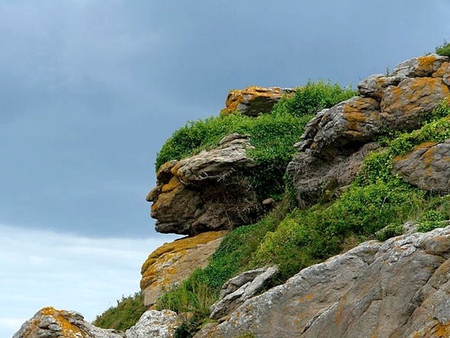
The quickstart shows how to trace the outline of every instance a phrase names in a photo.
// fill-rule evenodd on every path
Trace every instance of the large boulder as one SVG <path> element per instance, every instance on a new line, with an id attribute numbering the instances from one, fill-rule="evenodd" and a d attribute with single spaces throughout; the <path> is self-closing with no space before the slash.
<path id="1" fill-rule="evenodd" d="M 275 103 L 279 101 L 284 96 L 293 93 L 296 89 L 287 88 L 271 87 L 267 88 L 255 86 L 251 86 L 241 90 L 231 90 L 228 95 L 226 101 L 226 107 L 220 112 L 223 114 L 229 114 L 238 111 L 244 115 L 255 117 L 262 113 L 269 113 Z"/>
<path id="2" fill-rule="evenodd" d="M 163 293 L 173 288 L 190 275 L 196 269 L 205 267 L 208 263 L 208 259 L 218 248 L 226 231 L 214 231 L 212 232 L 205 232 L 193 237 L 186 237 L 170 243 L 166 243 L 152 252 L 142 266 L 141 271 L 142 277 L 140 282 L 141 290 L 144 296 L 144 304 L 151 307 Z"/>
<path id="3" fill-rule="evenodd" d="M 196 338 L 206 337 L 225 338 L 251 333 L 258 337 L 316 337 L 331 338 L 348 337 L 449 337 L 450 330 L 450 227 L 426 233 L 417 233 L 392 238 L 383 243 L 372 241 L 364 243 L 342 255 L 336 256 L 324 262 L 304 269 L 285 283 L 250 299 L 229 314 L 222 323 L 208 326 L 197 334 Z"/>
<path id="4" fill-rule="evenodd" d="M 443 193 L 450 193 L 450 139 L 445 142 L 440 143 L 434 142 L 428 142 L 421 144 L 409 153 L 403 156 L 394 158 L 394 165 L 393 172 L 402 175 L 403 180 L 418 187 L 423 190 L 432 191 Z"/>
<path id="5" fill-rule="evenodd" d="M 99 338 L 125 338 L 125 333 L 114 330 L 110 330 L 98 328 L 86 321 L 82 315 L 74 311 L 57 310 L 51 307 L 47 307 L 40 310 L 29 320 L 24 323 L 18 332 L 16 332 L 12 338 Z"/>
<path id="6" fill-rule="evenodd" d="M 435 55 L 409 59 L 396 67 L 391 75 L 372 75 L 358 83 L 359 95 L 330 108 L 321 111 L 308 123 L 300 140 L 296 145 L 298 152 L 294 159 L 288 166 L 287 170 L 297 193 L 297 200 L 301 207 L 311 206 L 327 194 L 336 192 L 353 180 L 361 166 L 364 156 L 368 153 L 367 144 L 375 142 L 379 136 L 390 130 L 410 130 L 419 128 L 426 114 L 438 106 L 439 102 L 450 96 L 449 83 L 450 71 L 449 58 Z M 377 147 L 371 145 L 369 151 Z"/>
<path id="7" fill-rule="evenodd" d="M 151 209 L 151 216 L 157 219 L 156 228 L 157 232 L 193 235 L 203 232 L 214 230 L 228 230 L 241 225 L 253 223 L 259 216 L 262 208 L 261 202 L 257 200 L 246 174 L 254 165 L 253 160 L 247 156 L 246 151 L 252 147 L 246 135 L 232 134 L 222 140 L 218 148 L 202 152 L 197 155 L 178 161 L 170 161 L 161 166 L 157 173 L 157 186 L 147 195 L 147 201 L 153 202 Z"/>

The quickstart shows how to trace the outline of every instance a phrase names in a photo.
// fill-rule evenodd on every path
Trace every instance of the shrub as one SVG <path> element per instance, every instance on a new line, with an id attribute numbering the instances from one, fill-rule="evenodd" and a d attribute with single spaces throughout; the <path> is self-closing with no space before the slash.
<path id="1" fill-rule="evenodd" d="M 450 56 L 450 43 L 448 42 L 444 39 L 444 41 L 443 45 L 437 46 L 435 49 L 436 54 L 443 56 Z"/>
<path id="2" fill-rule="evenodd" d="M 298 88 L 293 96 L 287 96 L 278 102 L 273 109 L 273 113 L 288 113 L 298 117 L 305 115 L 314 114 L 323 109 L 331 107 L 340 102 L 355 96 L 357 93 L 350 88 L 352 87 L 341 88 L 337 83 L 333 84 L 320 80 L 316 82 L 308 81 L 306 86 Z"/>
<path id="3" fill-rule="evenodd" d="M 96 317 L 93 323 L 96 326 L 107 329 L 114 329 L 124 331 L 136 324 L 139 319 L 147 309 L 144 305 L 143 297 L 139 291 L 133 295 L 126 297 L 122 296 L 122 300 L 117 300 L 117 304 L 118 305 L 111 307 L 102 314 Z"/>

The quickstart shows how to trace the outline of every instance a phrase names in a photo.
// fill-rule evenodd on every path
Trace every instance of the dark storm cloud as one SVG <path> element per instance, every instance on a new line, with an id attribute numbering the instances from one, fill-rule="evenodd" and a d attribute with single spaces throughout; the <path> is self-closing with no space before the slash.
<path id="1" fill-rule="evenodd" d="M 154 157 L 165 139 L 186 121 L 217 114 L 222 106 L 228 90 L 253 85 L 297 86 L 320 78 L 355 85 L 361 79 L 373 73 L 381 73 L 407 58 L 429 52 L 450 33 L 447 21 L 449 5 L 444 1 L 377 1 L 368 3 L 359 1 L 240 1 L 107 1 L 0 1 L 0 134 L 2 166 L 0 170 L 0 222 L 24 227 L 47 228 L 93 236 L 140 236 L 153 233 L 145 196 L 154 183 Z"/>

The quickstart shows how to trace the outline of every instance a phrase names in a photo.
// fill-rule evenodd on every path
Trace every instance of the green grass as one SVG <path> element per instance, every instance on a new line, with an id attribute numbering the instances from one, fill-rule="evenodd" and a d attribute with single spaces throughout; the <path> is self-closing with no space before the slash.
<path id="1" fill-rule="evenodd" d="M 136 324 L 140 317 L 147 309 L 144 305 L 143 297 L 139 291 L 133 295 L 127 297 L 123 296 L 121 300 L 117 300 L 116 306 L 112 306 L 94 320 L 93 324 L 98 327 L 109 329 L 114 329 L 124 331 Z"/>

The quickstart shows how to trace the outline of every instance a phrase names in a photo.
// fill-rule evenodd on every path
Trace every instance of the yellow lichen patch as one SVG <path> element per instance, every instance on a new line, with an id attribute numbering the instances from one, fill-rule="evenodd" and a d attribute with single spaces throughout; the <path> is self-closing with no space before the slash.
<path id="1" fill-rule="evenodd" d="M 163 185 L 161 189 L 162 194 L 163 193 L 166 193 L 174 190 L 182 185 L 182 184 L 178 178 L 174 176 L 175 177 L 172 177 L 168 183 Z"/>
<path id="2" fill-rule="evenodd" d="M 342 296 L 339 302 L 336 312 L 335 322 L 338 326 L 339 325 L 343 322 L 342 321 L 344 314 L 344 308 L 347 302 L 348 294 L 345 292 Z"/>
<path id="3" fill-rule="evenodd" d="M 62 311 L 57 310 L 52 307 L 47 307 L 40 310 L 41 316 L 50 316 L 54 318 L 61 329 L 61 333 L 60 334 L 62 337 L 73 338 L 87 337 L 86 333 L 81 331 L 78 327 L 69 322 L 68 317 L 64 316 Z"/>
<path id="4" fill-rule="evenodd" d="M 169 290 L 176 284 L 187 278 L 195 269 L 205 267 L 211 254 L 216 251 L 223 237 L 228 231 L 212 231 L 199 234 L 200 235 L 183 238 L 170 243 L 166 243 L 151 253 L 141 269 L 142 278 L 140 284 L 142 292 L 143 290 L 146 305 L 150 306 L 155 303 L 156 299 L 161 296 L 164 290 Z"/>
<path id="5" fill-rule="evenodd" d="M 433 328 L 433 331 L 429 334 L 431 335 L 426 335 L 425 337 L 435 338 L 439 338 L 450 337 L 450 323 L 445 324 L 439 323 Z"/>
<path id="6" fill-rule="evenodd" d="M 279 99 L 285 94 L 285 90 L 281 88 L 275 87 L 266 88 L 257 86 L 250 86 L 246 88 L 241 90 L 230 90 L 225 103 L 227 107 L 221 110 L 221 114 L 225 115 L 233 113 L 239 110 L 239 104 L 247 104 L 257 98 Z"/>
<path id="7" fill-rule="evenodd" d="M 444 62 L 438 69 L 437 71 L 432 74 L 433 77 L 437 77 L 442 78 L 447 74 L 450 74 L 450 62 Z"/>
<path id="8" fill-rule="evenodd" d="M 438 60 L 436 56 L 434 55 L 426 55 L 428 56 L 423 56 L 418 58 L 418 66 L 419 70 L 423 71 L 425 73 L 430 73 L 434 71 L 434 63 Z"/>
<path id="9" fill-rule="evenodd" d="M 358 98 L 346 104 L 343 110 L 343 118 L 347 121 L 348 125 L 348 129 L 352 131 L 363 131 L 365 123 L 373 123 L 379 120 L 379 111 L 375 108 L 378 108 L 378 103 L 375 99 L 369 98 Z"/>

